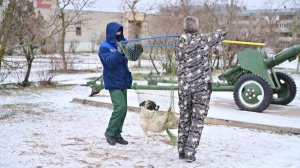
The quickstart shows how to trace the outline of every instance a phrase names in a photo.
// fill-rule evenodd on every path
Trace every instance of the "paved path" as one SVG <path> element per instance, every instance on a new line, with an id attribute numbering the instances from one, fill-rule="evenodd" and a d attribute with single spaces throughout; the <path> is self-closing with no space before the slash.
<path id="1" fill-rule="evenodd" d="M 236 126 L 240 127 L 271 131 L 281 133 L 300 134 L 300 100 L 296 99 L 291 103 L 287 106 L 277 105 L 271 105 L 262 113 L 251 112 L 239 110 L 235 104 L 233 98 L 232 92 L 213 92 L 208 115 L 206 119 L 206 124 L 218 124 Z M 85 103 L 87 104 L 109 108 L 113 108 L 112 107 L 108 91 L 101 91 L 101 93 L 92 97 L 85 96 L 81 97 L 77 97 L 72 100 L 75 102 Z M 128 92 L 128 99 L 129 111 L 139 112 L 138 106 L 139 102 L 138 97 L 136 91 L 130 90 Z M 175 95 L 175 106 L 177 103 L 177 98 Z M 177 109 L 178 112 L 178 106 Z"/>

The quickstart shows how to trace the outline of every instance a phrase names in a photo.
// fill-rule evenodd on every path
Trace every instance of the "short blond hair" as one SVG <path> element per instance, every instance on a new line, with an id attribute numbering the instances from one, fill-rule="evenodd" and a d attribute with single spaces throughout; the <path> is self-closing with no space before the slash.
<path id="1" fill-rule="evenodd" d="M 184 19 L 184 29 L 185 33 L 193 33 L 198 32 L 199 24 L 199 22 L 197 18 L 193 16 L 186 16 Z"/>

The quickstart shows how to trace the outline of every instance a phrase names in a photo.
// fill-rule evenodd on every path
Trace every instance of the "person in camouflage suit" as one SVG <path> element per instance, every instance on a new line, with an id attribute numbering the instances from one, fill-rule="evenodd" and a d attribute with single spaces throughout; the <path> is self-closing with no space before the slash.
<path id="1" fill-rule="evenodd" d="M 199 26 L 198 19 L 192 16 L 187 16 L 184 20 L 184 29 L 185 33 L 181 35 L 176 44 L 175 53 L 176 61 L 178 65 L 177 69 L 178 83 L 178 88 L 180 115 L 178 129 L 178 150 L 180 159 L 184 159 L 188 162 L 192 162 L 196 160 L 195 155 L 201 136 L 204 124 L 204 120 L 207 115 L 212 88 L 211 85 L 211 48 L 223 40 L 227 33 L 222 30 L 219 30 L 215 32 L 204 34 L 198 33 L 198 28 Z"/>

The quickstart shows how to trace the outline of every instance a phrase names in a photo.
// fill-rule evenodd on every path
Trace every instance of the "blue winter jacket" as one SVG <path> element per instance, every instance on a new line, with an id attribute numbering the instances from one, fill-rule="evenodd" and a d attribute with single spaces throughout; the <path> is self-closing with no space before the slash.
<path id="1" fill-rule="evenodd" d="M 107 25 L 106 30 L 106 40 L 101 43 L 99 47 L 99 52 L 98 54 L 100 58 L 101 62 L 103 66 L 103 76 L 105 89 L 110 90 L 121 90 L 131 88 L 132 82 L 132 78 L 131 73 L 128 68 L 128 61 L 126 57 L 122 54 L 117 51 L 117 40 L 116 34 L 120 29 L 121 31 L 121 36 L 118 40 L 125 40 L 124 36 L 123 35 L 123 26 L 120 24 L 116 22 L 112 22 Z"/>

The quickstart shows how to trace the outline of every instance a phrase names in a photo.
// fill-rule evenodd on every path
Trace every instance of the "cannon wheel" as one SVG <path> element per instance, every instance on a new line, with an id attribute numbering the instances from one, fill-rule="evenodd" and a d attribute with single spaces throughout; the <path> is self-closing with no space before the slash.
<path id="1" fill-rule="evenodd" d="M 237 81 L 234 87 L 234 100 L 238 107 L 243 110 L 258 112 L 261 112 L 267 108 L 270 104 L 272 99 L 273 93 L 273 92 L 268 82 L 261 77 L 256 75 L 250 74 L 245 74 Z"/>
<path id="2" fill-rule="evenodd" d="M 281 87 L 279 90 L 273 91 L 273 95 L 272 102 L 270 103 L 275 104 L 286 105 L 293 101 L 296 95 L 297 89 L 295 82 L 293 79 L 293 78 L 286 74 L 281 72 L 276 72 L 276 75 L 281 86 Z"/>

